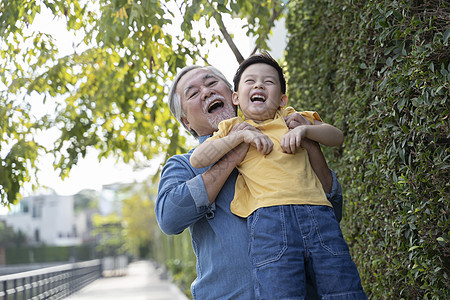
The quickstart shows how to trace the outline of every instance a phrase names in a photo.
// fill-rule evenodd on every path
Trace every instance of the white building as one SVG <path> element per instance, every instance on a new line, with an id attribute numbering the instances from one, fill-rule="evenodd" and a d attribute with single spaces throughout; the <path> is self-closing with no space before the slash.
<path id="1" fill-rule="evenodd" d="M 11 213 L 7 215 L 0 216 L 0 219 L 4 221 L 16 231 L 21 230 L 28 238 L 29 243 L 36 244 L 44 243 L 48 245 L 61 246 L 69 246 L 81 244 L 85 240 L 89 238 L 89 225 L 90 221 L 86 212 L 74 213 L 74 196 L 62 196 L 54 194 L 52 195 L 42 195 L 26 197 L 19 202 Z"/>

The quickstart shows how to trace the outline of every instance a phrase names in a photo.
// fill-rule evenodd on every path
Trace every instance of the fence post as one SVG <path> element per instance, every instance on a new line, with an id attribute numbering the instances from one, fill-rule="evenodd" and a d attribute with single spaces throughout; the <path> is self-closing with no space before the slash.
<path id="1" fill-rule="evenodd" d="M 17 284 L 16 280 L 13 281 L 14 296 L 14 300 L 17 300 L 16 294 L 16 290 Z"/>
<path id="2" fill-rule="evenodd" d="M 7 300 L 7 283 L 5 280 L 3 283 L 3 295 L 4 295 L 3 299 L 6 300 Z"/>
<path id="3" fill-rule="evenodd" d="M 22 295 L 22 300 L 26 300 L 26 291 L 27 293 L 26 286 L 26 282 L 25 278 L 22 278 L 22 288 L 23 286 Z"/>

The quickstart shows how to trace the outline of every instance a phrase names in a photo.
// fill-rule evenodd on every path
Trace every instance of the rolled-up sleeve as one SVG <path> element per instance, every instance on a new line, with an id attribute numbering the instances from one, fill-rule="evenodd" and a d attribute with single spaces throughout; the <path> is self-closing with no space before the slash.
<path id="1" fill-rule="evenodd" d="M 190 180 L 186 181 L 186 185 L 187 185 L 199 213 L 203 211 L 205 207 L 208 207 L 210 203 L 208 197 L 201 174 L 196 176 Z"/>
<path id="2" fill-rule="evenodd" d="M 155 212 L 158 223 L 163 232 L 170 235 L 179 234 L 192 224 L 206 215 L 210 215 L 214 208 L 209 202 L 203 180 L 201 175 L 205 171 L 198 170 L 200 174 L 196 173 L 189 163 L 188 155 L 178 155 L 169 159 L 161 172 L 161 176 L 155 208 Z"/>
<path id="3" fill-rule="evenodd" d="M 331 203 L 333 207 L 337 221 L 340 222 L 342 218 L 343 201 L 342 190 L 341 184 L 340 184 L 334 171 L 330 170 L 332 175 L 332 188 L 330 193 L 326 193 L 327 198 Z"/>

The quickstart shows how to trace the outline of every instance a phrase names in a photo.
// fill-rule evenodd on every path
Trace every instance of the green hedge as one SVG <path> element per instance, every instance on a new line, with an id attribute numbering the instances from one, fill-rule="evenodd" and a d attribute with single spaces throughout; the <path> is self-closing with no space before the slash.
<path id="1" fill-rule="evenodd" d="M 357 1 L 306 0 L 291 2 L 287 22 L 289 37 L 286 59 L 290 104 L 299 109 L 316 109 L 325 121 L 342 129 L 346 137 L 344 144 L 340 149 L 324 149 L 331 167 L 336 170 L 344 189 L 345 207 L 342 227 L 361 275 L 364 287 L 370 299 L 450 299 L 449 273 L 449 156 L 449 103 L 450 59 L 449 39 L 450 33 L 450 10 L 448 1 L 431 0 L 425 1 Z"/>
<path id="2" fill-rule="evenodd" d="M 71 260 L 82 261 L 90 260 L 94 258 L 93 246 L 89 245 L 71 246 L 64 247 L 48 246 L 42 245 L 44 246 L 31 247 L 6 248 L 6 265 L 52 262 L 67 262 Z"/>
<path id="3" fill-rule="evenodd" d="M 183 292 L 188 298 L 192 299 L 192 295 L 190 289 L 192 283 L 196 277 L 196 258 L 192 248 L 191 239 L 189 230 L 185 230 L 181 235 L 169 236 L 162 233 L 158 228 L 155 232 L 155 239 L 151 246 L 150 258 L 161 265 L 166 267 L 168 272 L 170 273 L 171 279 Z"/>

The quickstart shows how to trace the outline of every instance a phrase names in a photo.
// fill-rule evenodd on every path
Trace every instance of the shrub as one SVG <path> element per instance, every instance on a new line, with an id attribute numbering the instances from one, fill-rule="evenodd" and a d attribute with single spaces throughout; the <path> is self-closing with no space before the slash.
<path id="1" fill-rule="evenodd" d="M 450 26 L 450 8 L 447 1 L 351 1 L 303 0 L 290 4 L 287 23 L 289 38 L 286 63 L 290 104 L 299 109 L 317 110 L 325 121 L 340 128 L 346 136 L 344 144 L 340 149 L 324 149 L 330 166 L 337 171 L 344 190 L 344 219 L 341 225 L 361 275 L 366 292 L 371 299 L 449 299 L 449 185 L 449 139 L 450 135 L 449 114 L 450 52 L 449 46 Z"/>

